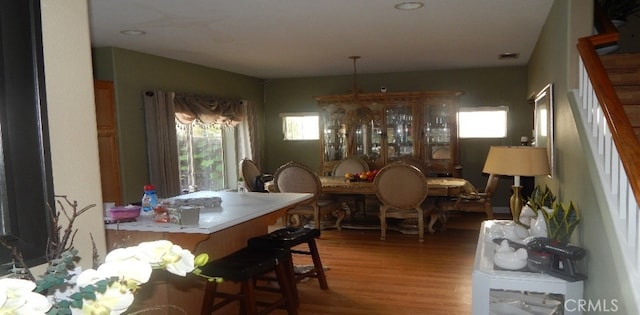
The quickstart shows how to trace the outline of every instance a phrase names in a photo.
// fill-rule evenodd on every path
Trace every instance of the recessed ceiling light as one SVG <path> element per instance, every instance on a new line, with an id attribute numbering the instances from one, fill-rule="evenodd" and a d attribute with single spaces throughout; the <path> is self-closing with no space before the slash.
<path id="1" fill-rule="evenodd" d="M 394 8 L 398 9 L 399 10 L 413 10 L 421 8 L 424 4 L 421 2 L 403 2 L 395 5 Z"/>
<path id="2" fill-rule="evenodd" d="M 126 35 L 128 35 L 137 36 L 146 34 L 147 33 L 141 30 L 123 30 L 119 32 Z"/>
<path id="3" fill-rule="evenodd" d="M 503 53 L 499 55 L 499 59 L 518 59 L 519 57 L 519 53 Z"/>

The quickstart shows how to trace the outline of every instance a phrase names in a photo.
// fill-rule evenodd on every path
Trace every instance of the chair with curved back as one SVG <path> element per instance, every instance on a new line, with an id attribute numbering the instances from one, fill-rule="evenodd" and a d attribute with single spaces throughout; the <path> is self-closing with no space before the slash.
<path id="1" fill-rule="evenodd" d="M 422 172 L 424 176 L 428 176 L 430 172 L 429 167 L 426 163 L 421 160 L 417 158 L 412 156 L 407 155 L 405 156 L 397 157 L 396 162 L 409 164 L 417 168 Z"/>
<path id="2" fill-rule="evenodd" d="M 366 161 L 359 157 L 355 156 L 349 156 L 337 162 L 334 166 L 332 173 L 333 176 L 342 177 L 348 173 L 353 174 L 365 172 L 369 171 L 369 167 Z M 366 196 L 361 194 L 346 194 L 338 196 L 338 199 L 343 202 L 351 209 L 350 204 L 355 204 L 355 207 L 353 207 L 353 212 L 362 210 L 363 213 L 366 217 L 366 208 L 365 202 Z"/>
<path id="3" fill-rule="evenodd" d="M 340 224 L 346 213 L 341 209 L 341 203 L 334 199 L 321 198 L 321 183 L 317 174 L 313 172 L 310 168 L 302 164 L 291 161 L 278 168 L 274 174 L 274 182 L 275 190 L 279 192 L 312 193 L 314 197 L 306 202 L 288 210 L 285 216 L 285 224 L 289 225 L 293 216 L 313 216 L 315 228 L 322 229 L 322 218 L 327 215 L 337 212 L 337 218 L 334 228 L 341 229 Z"/>
<path id="4" fill-rule="evenodd" d="M 335 164 L 332 173 L 333 176 L 343 176 L 348 173 L 359 173 L 369 171 L 369 167 L 366 161 L 359 157 L 355 156 L 350 156 L 341 160 Z"/>
<path id="5" fill-rule="evenodd" d="M 257 190 L 256 187 L 256 178 L 263 174 L 259 168 L 254 161 L 244 158 L 240 163 L 240 170 L 241 176 L 245 184 L 247 191 L 253 192 Z"/>
<path id="6" fill-rule="evenodd" d="M 491 199 L 497 188 L 500 177 L 500 175 L 493 174 L 489 174 L 484 190 L 477 190 L 472 185 L 464 192 L 459 195 L 453 207 L 453 209 L 461 211 L 484 211 L 489 219 L 493 219 L 493 212 L 491 203 Z"/>
<path id="7" fill-rule="evenodd" d="M 376 194 L 381 203 L 380 208 L 381 240 L 385 240 L 386 236 L 387 218 L 413 219 L 417 219 L 418 227 L 419 242 L 423 242 L 424 234 L 424 210 L 422 205 L 428 194 L 428 187 L 426 178 L 418 168 L 404 163 L 392 163 L 380 169 L 374 180 L 374 184 L 376 187 Z"/>

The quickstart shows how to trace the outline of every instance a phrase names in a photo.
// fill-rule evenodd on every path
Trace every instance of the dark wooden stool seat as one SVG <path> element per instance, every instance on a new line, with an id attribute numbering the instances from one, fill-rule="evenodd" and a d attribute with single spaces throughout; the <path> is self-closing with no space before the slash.
<path id="1" fill-rule="evenodd" d="M 289 249 L 292 254 L 311 255 L 313 262 L 313 268 L 305 272 L 295 273 L 296 281 L 308 277 L 317 278 L 322 290 L 328 290 L 328 285 L 315 240 L 321 233 L 319 229 L 315 228 L 286 227 L 275 231 L 268 234 L 252 238 L 248 242 L 249 248 L 282 248 Z M 308 245 L 308 250 L 302 250 L 292 249 L 296 246 L 305 243 Z"/>
<path id="2" fill-rule="evenodd" d="M 289 250 L 280 248 L 252 248 L 246 247 L 227 256 L 209 262 L 201 267 L 201 275 L 208 277 L 219 277 L 226 281 L 240 282 L 240 292 L 235 294 L 217 291 L 217 281 L 208 281 L 205 289 L 201 314 L 210 315 L 216 310 L 234 301 L 240 301 L 240 314 L 245 315 L 267 314 L 276 309 L 282 307 L 286 307 L 288 315 L 297 315 L 295 283 L 292 279 L 293 270 L 291 268 L 291 254 Z M 255 278 L 271 271 L 275 272 L 279 287 L 280 297 L 275 301 L 269 303 L 256 300 L 256 290 L 260 289 L 256 284 Z M 266 305 L 258 312 L 257 305 Z M 221 302 L 216 302 L 216 298 L 222 298 Z"/>

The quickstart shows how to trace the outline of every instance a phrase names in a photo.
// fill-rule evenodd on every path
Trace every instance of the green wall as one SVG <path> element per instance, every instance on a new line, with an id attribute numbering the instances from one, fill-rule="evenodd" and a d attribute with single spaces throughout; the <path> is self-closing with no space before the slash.
<path id="1" fill-rule="evenodd" d="M 265 82 L 259 79 L 119 48 L 98 48 L 93 50 L 94 66 L 94 75 L 96 79 L 113 81 L 115 85 L 123 194 L 124 200 L 128 202 L 136 201 L 140 196 L 140 189 L 148 180 L 147 155 L 141 92 L 147 90 L 159 89 L 183 92 L 203 93 L 246 98 L 257 107 L 259 119 L 259 143 L 263 143 L 261 155 L 264 170 L 270 173 L 289 160 L 295 160 L 317 169 L 320 164 L 320 150 L 318 141 L 306 141 L 286 142 L 282 140 L 280 113 L 287 112 L 318 111 L 314 96 L 347 93 L 353 84 L 353 75 L 309 78 L 278 79 Z M 506 106 L 510 107 L 508 138 L 487 140 L 460 140 L 460 154 L 464 177 L 479 187 L 483 187 L 487 177 L 481 172 L 489 146 L 518 144 L 521 136 L 530 136 L 532 127 L 532 109 L 527 91 L 527 67 L 519 66 L 418 72 L 358 75 L 358 86 L 364 92 L 375 92 L 384 86 L 390 91 L 463 90 L 460 102 L 460 107 L 487 106 Z M 503 179 L 499 186 L 494 206 L 507 207 L 507 200 L 510 193 L 511 179 Z"/>
<path id="2" fill-rule="evenodd" d="M 142 188 L 149 180 L 148 170 L 145 127 L 142 92 L 146 90 L 160 90 L 237 97 L 249 100 L 250 104 L 256 107 L 260 116 L 263 103 L 263 85 L 261 80 L 224 71 L 118 48 L 98 48 L 93 50 L 94 79 L 114 81 L 117 116 L 123 196 L 124 202 L 133 202 L 139 200 L 142 194 Z"/>
<path id="3" fill-rule="evenodd" d="M 571 1 L 555 1 L 529 64 L 529 93 L 533 93 L 541 89 L 546 83 L 555 83 L 555 120 L 556 176 L 552 179 L 543 179 L 540 184 L 547 184 L 556 194 L 560 202 L 567 203 L 572 200 L 580 210 L 582 215 L 582 220 L 573 238 L 572 242 L 586 248 L 588 253 L 580 266 L 589 277 L 585 282 L 585 299 L 593 303 L 608 303 L 610 308 L 616 299 L 618 308 L 616 314 L 638 314 L 638 309 L 630 292 L 629 286 L 630 276 L 624 272 L 617 259 L 620 255 L 614 236 L 608 229 L 607 209 L 599 209 L 597 194 L 592 183 L 598 180 L 590 178 L 576 126 L 570 107 L 568 96 L 569 90 L 577 88 L 577 68 L 578 58 L 576 50 L 577 39 L 591 34 L 593 1 L 573 0 Z"/>
<path id="4" fill-rule="evenodd" d="M 519 67 L 503 67 L 382 74 L 358 74 L 357 79 L 359 89 L 363 92 L 378 92 L 383 85 L 389 92 L 410 91 L 460 90 L 465 91 L 460 100 L 460 107 L 493 106 L 509 106 L 508 138 L 504 139 L 465 139 L 460 141 L 460 149 L 461 163 L 464 167 L 462 175 L 478 187 L 484 187 L 487 177 L 481 173 L 490 145 L 518 145 L 521 136 L 531 136 L 533 108 L 528 101 L 527 86 L 527 70 L 525 66 Z M 266 168 L 272 172 L 279 166 L 290 160 L 295 160 L 316 169 L 320 166 L 320 141 L 283 141 L 279 114 L 285 112 L 302 112 L 319 111 L 313 96 L 348 93 L 353 85 L 353 75 L 341 76 L 270 80 L 265 90 L 266 98 L 265 112 L 266 130 Z M 493 205 L 507 207 L 512 179 L 502 179 Z"/>
<path id="5" fill-rule="evenodd" d="M 620 314 L 638 314 L 638 309 L 629 293 L 629 275 L 623 273 L 617 258 L 620 252 L 608 227 L 608 220 L 603 210 L 599 209 L 595 190 L 591 183 L 583 156 L 583 152 L 570 108 L 567 93 L 577 86 L 577 57 L 575 46 L 577 38 L 591 34 L 592 0 L 569 0 L 555 2 L 527 67 L 507 67 L 382 74 L 358 74 L 358 86 L 365 92 L 376 92 L 384 85 L 388 91 L 464 90 L 460 106 L 510 106 L 508 139 L 492 140 L 462 140 L 460 144 L 461 161 L 464 166 L 463 175 L 477 186 L 482 186 L 487 179 L 480 173 L 489 146 L 517 144 L 521 135 L 531 135 L 533 107 L 527 100 L 548 83 L 553 83 L 555 90 L 555 124 L 556 172 L 554 178 L 538 177 L 538 182 L 551 188 L 562 202 L 574 201 L 582 212 L 582 220 L 572 241 L 587 249 L 588 255 L 581 263 L 589 278 L 585 284 L 585 298 L 593 302 L 617 299 Z M 128 201 L 138 201 L 142 187 L 148 178 L 141 92 L 148 89 L 160 89 L 243 97 L 250 100 L 258 109 L 263 163 L 263 169 L 273 172 L 279 165 L 289 160 L 296 160 L 318 169 L 320 162 L 319 142 L 315 141 L 285 143 L 282 139 L 279 112 L 318 111 L 313 96 L 348 93 L 353 84 L 353 76 L 281 79 L 264 82 L 258 79 L 223 71 L 117 48 L 99 48 L 94 50 L 94 77 L 98 79 L 114 81 L 116 90 L 123 196 Z M 506 206 L 511 180 L 502 180 L 493 206 Z"/>

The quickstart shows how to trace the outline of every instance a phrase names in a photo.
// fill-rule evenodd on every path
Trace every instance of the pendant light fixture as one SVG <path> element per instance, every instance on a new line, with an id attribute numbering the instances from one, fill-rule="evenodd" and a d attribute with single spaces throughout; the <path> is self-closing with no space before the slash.
<path id="1" fill-rule="evenodd" d="M 357 85 L 357 60 L 361 58 L 360 56 L 349 56 L 348 58 L 352 59 L 353 63 L 353 88 L 352 90 L 353 96 L 357 103 L 358 97 L 358 93 L 359 93 Z"/>
<path id="2" fill-rule="evenodd" d="M 353 96 L 353 103 L 357 106 L 355 110 L 355 122 L 359 125 L 366 123 L 372 119 L 373 114 L 371 109 L 366 105 L 361 103 L 359 96 L 359 90 L 357 82 L 357 60 L 361 58 L 360 56 L 350 56 L 347 58 L 352 59 L 353 63 L 353 86 L 352 90 Z"/>

